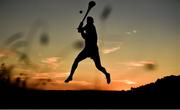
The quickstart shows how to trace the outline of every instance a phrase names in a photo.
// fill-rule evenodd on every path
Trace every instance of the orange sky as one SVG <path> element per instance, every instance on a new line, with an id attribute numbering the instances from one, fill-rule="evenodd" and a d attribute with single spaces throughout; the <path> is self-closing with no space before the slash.
<path id="1" fill-rule="evenodd" d="M 94 89 L 117 90 L 126 90 L 138 86 L 149 83 L 165 76 L 172 75 L 180 75 L 180 56 L 179 51 L 180 46 L 179 41 L 179 23 L 178 19 L 180 16 L 178 11 L 180 2 L 176 0 L 166 0 L 166 2 L 159 0 L 155 1 L 149 0 L 146 1 L 142 0 L 130 1 L 132 0 L 100 0 L 96 1 L 97 5 L 93 8 L 89 14 L 94 17 L 96 29 L 99 37 L 98 42 L 102 64 L 112 76 L 112 83 L 109 85 L 106 84 L 106 80 L 103 74 L 95 68 L 94 62 L 90 59 L 87 59 L 80 63 L 75 73 L 73 81 L 68 84 L 64 84 L 64 81 L 68 75 L 75 58 L 81 50 L 81 49 L 74 47 L 74 44 L 82 39 L 76 29 L 85 12 L 89 0 L 64 0 L 52 1 L 48 0 L 28 1 L 0 1 L 0 63 L 4 62 L 8 65 L 16 65 L 11 76 L 13 80 L 18 76 L 26 79 L 27 81 L 28 87 L 43 89 L 55 89 L 62 90 L 66 89 L 71 90 L 78 89 Z M 19 62 L 20 54 L 14 51 L 16 49 L 22 52 L 27 52 L 31 61 L 31 65 L 24 64 L 20 60 Z M 108 6 L 112 8 L 111 12 L 107 19 L 103 21 L 101 18 L 102 11 Z M 47 36 L 50 42 L 46 45 L 41 43 L 40 39 L 43 35 Z M 79 14 L 79 10 L 83 10 L 83 14 Z M 19 76 L 20 72 L 26 75 Z"/>

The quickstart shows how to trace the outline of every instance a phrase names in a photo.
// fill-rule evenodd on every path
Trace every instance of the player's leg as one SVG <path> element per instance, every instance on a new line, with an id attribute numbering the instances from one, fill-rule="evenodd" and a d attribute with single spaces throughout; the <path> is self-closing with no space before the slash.
<path id="1" fill-rule="evenodd" d="M 70 74 L 66 80 L 64 81 L 67 83 L 72 80 L 73 76 L 73 75 L 75 71 L 78 66 L 78 63 L 86 58 L 87 58 L 86 52 L 82 51 L 76 58 L 72 66 Z"/>
<path id="2" fill-rule="evenodd" d="M 94 61 L 97 69 L 104 73 L 106 77 L 108 85 L 111 81 L 110 75 L 106 70 L 101 64 L 99 53 L 98 52 L 94 54 L 92 58 Z"/>

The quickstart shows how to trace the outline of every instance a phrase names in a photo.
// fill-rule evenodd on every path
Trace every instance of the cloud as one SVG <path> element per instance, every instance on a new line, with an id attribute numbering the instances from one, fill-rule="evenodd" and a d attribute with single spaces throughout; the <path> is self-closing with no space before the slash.
<path id="1" fill-rule="evenodd" d="M 40 79 L 45 78 L 51 78 L 55 79 L 64 78 L 68 75 L 69 75 L 69 72 L 63 72 L 65 73 L 57 72 L 41 72 L 39 73 L 37 72 L 33 74 L 30 76 L 34 79 L 42 78 Z"/>
<path id="2" fill-rule="evenodd" d="M 102 51 L 104 54 L 108 54 L 116 51 L 120 49 L 120 46 L 116 47 L 110 48 L 109 49 L 105 49 Z"/>
<path id="3" fill-rule="evenodd" d="M 143 61 L 131 62 L 121 63 L 117 63 L 119 64 L 127 66 L 127 67 L 132 69 L 132 67 L 142 67 L 147 70 L 155 70 L 157 66 L 157 63 L 154 61 L 149 61 L 151 60 L 147 61 Z"/>
<path id="4" fill-rule="evenodd" d="M 76 85 L 83 86 L 90 86 L 92 83 L 85 81 L 74 80 L 70 82 L 67 84 L 64 83 L 64 79 L 63 81 L 61 80 L 57 80 L 59 81 L 55 81 L 60 84 L 70 85 L 70 86 L 74 85 L 78 86 Z"/>
<path id="5" fill-rule="evenodd" d="M 125 63 L 120 63 L 129 67 L 141 67 L 145 65 L 139 62 L 129 62 Z"/>
<path id="6" fill-rule="evenodd" d="M 56 80 L 54 86 L 54 89 L 62 90 L 87 90 L 95 88 L 94 87 L 94 85 L 90 82 L 86 81 L 74 80 L 68 83 L 69 84 L 65 83 L 64 84 L 64 80 Z M 51 88 L 47 88 L 49 89 L 53 89 L 53 88 L 49 87 Z"/>
<path id="7" fill-rule="evenodd" d="M 126 32 L 126 34 L 131 35 L 131 32 Z"/>
<path id="8" fill-rule="evenodd" d="M 131 31 L 134 33 L 137 33 L 137 31 L 135 30 Z"/>
<path id="9" fill-rule="evenodd" d="M 155 61 L 149 61 L 151 60 L 147 61 L 142 61 L 139 63 L 146 64 L 155 64 Z"/>
<path id="10" fill-rule="evenodd" d="M 51 57 L 47 58 L 41 60 L 42 63 L 47 65 L 52 68 L 55 69 L 59 66 L 61 62 L 60 63 L 60 58 L 58 57 Z"/>
<path id="11" fill-rule="evenodd" d="M 59 59 L 59 57 L 51 57 L 47 58 L 46 57 L 43 61 L 42 59 L 42 62 L 47 63 L 53 63 L 58 61 Z"/>
<path id="12" fill-rule="evenodd" d="M 52 79 L 52 82 L 56 85 L 60 85 L 58 84 L 63 85 L 64 85 L 64 86 L 68 84 L 64 83 L 65 78 L 66 79 L 70 72 L 62 72 L 64 73 L 58 72 L 45 72 L 43 73 L 35 73 L 31 76 L 31 80 L 32 79 L 36 80 L 41 79 L 39 80 L 44 79 Z M 84 86 L 91 85 L 91 83 L 86 81 L 82 81 L 74 80 L 70 82 L 69 81 L 68 86 L 75 86 L 73 85 L 78 86 Z M 63 77 L 63 81 L 62 79 Z"/>
<path id="13" fill-rule="evenodd" d="M 119 82 L 124 83 L 129 85 L 133 85 L 138 83 L 130 80 L 113 80 L 113 82 Z"/>
<path id="14" fill-rule="evenodd" d="M 16 53 L 10 50 L 4 49 L 0 49 L 0 57 L 7 57 L 16 55 Z"/>
<path id="15" fill-rule="evenodd" d="M 68 83 L 64 83 L 64 79 L 53 79 L 49 80 L 50 82 L 49 81 L 48 83 L 48 79 L 43 79 L 45 80 L 39 79 L 41 80 L 36 79 L 35 81 L 34 79 L 32 84 L 31 82 L 31 87 L 33 88 L 47 90 L 83 90 L 92 89 L 94 87 L 92 83 L 85 81 L 74 80 Z"/>
<path id="16" fill-rule="evenodd" d="M 110 85 L 104 84 L 97 85 L 97 88 L 101 90 L 116 90 L 114 91 L 119 90 L 117 91 L 122 90 L 129 90 L 132 88 L 130 87 L 135 87 L 139 85 L 137 82 L 127 79 L 115 79 L 117 80 L 112 79 L 112 81 Z"/>
<path id="17" fill-rule="evenodd" d="M 36 70 L 29 68 L 22 68 L 21 66 L 17 66 L 19 67 L 14 71 L 14 74 L 11 79 L 12 79 L 12 83 L 16 83 L 17 78 L 20 78 L 21 80 L 26 82 L 26 88 L 38 89 L 45 90 L 86 90 L 93 89 L 94 87 L 93 83 L 83 80 L 78 80 L 74 78 L 73 81 L 72 81 L 68 83 L 64 83 L 64 80 L 69 76 L 70 72 L 67 71 L 63 72 L 53 71 L 55 70 L 47 71 Z M 51 61 L 52 60 L 53 62 L 58 60 L 55 59 L 53 58 L 49 60 Z"/>
<path id="18" fill-rule="evenodd" d="M 23 73 L 26 75 L 13 75 L 15 76 L 11 79 L 15 79 L 14 80 L 18 77 L 22 78 L 23 80 L 23 76 L 29 77 L 28 78 L 27 83 L 27 87 L 30 88 L 36 89 L 49 90 L 83 90 L 92 89 L 94 87 L 93 84 L 93 83 L 86 81 L 82 81 L 74 79 L 74 80 L 68 83 L 64 83 L 64 81 L 67 77 L 69 74 L 69 72 L 36 72 L 32 73 Z"/>
<path id="19" fill-rule="evenodd" d="M 124 32 L 128 35 L 130 35 L 138 33 L 137 32 L 137 30 L 133 30 L 131 31 Z"/>
<path id="20" fill-rule="evenodd" d="M 138 61 L 136 62 L 129 62 L 123 63 L 119 63 L 117 64 L 121 64 L 125 65 L 129 67 L 142 67 L 147 64 L 155 64 L 155 62 L 153 61 Z"/>

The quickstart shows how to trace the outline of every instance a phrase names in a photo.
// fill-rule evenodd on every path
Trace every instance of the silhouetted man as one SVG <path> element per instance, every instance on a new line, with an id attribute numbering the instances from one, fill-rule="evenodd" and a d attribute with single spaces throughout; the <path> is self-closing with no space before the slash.
<path id="1" fill-rule="evenodd" d="M 93 18 L 89 16 L 88 18 L 87 16 L 87 23 L 83 28 L 83 22 L 81 22 L 78 28 L 78 32 L 82 34 L 81 35 L 85 41 L 85 47 L 80 53 L 75 60 L 72 66 L 71 71 L 69 77 L 64 81 L 67 83 L 73 79 L 73 75 L 77 67 L 79 62 L 89 57 L 94 61 L 97 68 L 99 70 L 104 73 L 104 74 L 106 77 L 108 85 L 111 81 L 110 74 L 108 73 L 107 72 L 105 68 L 103 67 L 102 67 L 99 54 L 97 43 L 97 36 L 96 29 L 93 23 L 94 23 L 94 22 Z"/>

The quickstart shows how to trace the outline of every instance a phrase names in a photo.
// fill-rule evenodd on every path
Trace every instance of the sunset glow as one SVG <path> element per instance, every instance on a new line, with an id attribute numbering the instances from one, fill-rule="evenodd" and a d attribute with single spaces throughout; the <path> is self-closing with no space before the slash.
<path id="1" fill-rule="evenodd" d="M 81 44 L 79 48 L 74 47 L 74 42 L 82 40 L 81 36 L 77 31 L 77 27 L 86 11 L 89 0 L 30 0 L 26 1 L 22 0 L 0 0 L 0 64 L 5 63 L 7 67 L 14 65 L 14 68 L 11 74 L 11 80 L 13 84 L 18 76 L 19 77 L 26 81 L 27 87 L 31 88 L 47 90 L 82 90 L 86 89 L 95 90 L 128 90 L 133 87 L 137 87 L 155 81 L 159 78 L 169 75 L 180 75 L 180 56 L 179 52 L 180 48 L 179 21 L 177 20 L 180 16 L 179 11 L 178 12 L 180 2 L 177 0 L 125 0 L 96 0 L 96 6 L 90 11 L 89 15 L 94 17 L 96 27 L 98 35 L 98 42 L 102 64 L 112 76 L 112 83 L 108 86 L 104 74 L 97 70 L 93 61 L 88 58 L 80 63 L 76 71 L 72 82 L 65 84 L 64 81 L 69 74 L 73 61 L 82 49 Z M 100 16 L 106 5 L 112 7 L 107 18 L 102 20 Z M 79 10 L 83 10 L 83 14 L 79 14 Z M 27 53 L 27 56 L 23 56 L 22 52 Z"/>

